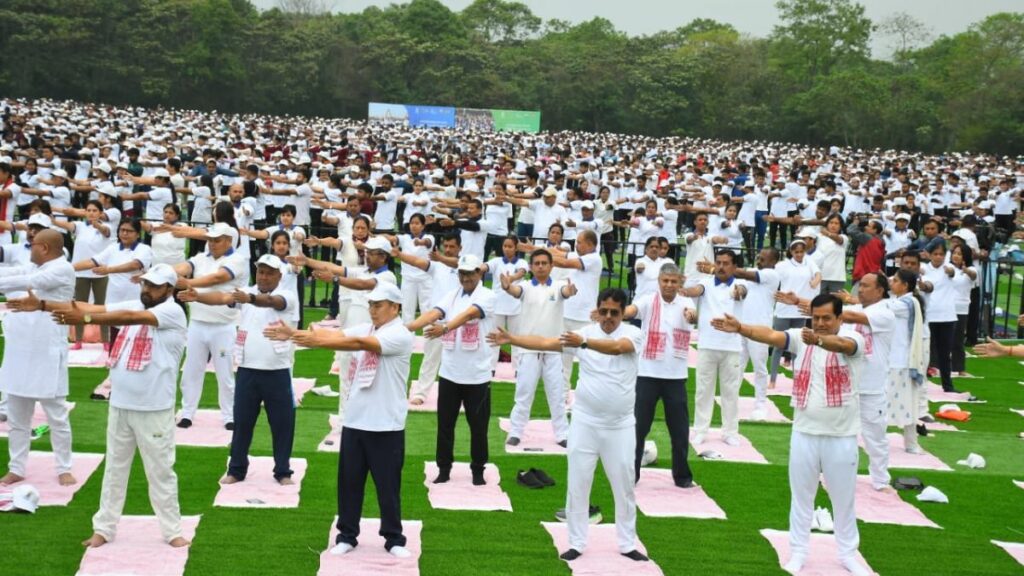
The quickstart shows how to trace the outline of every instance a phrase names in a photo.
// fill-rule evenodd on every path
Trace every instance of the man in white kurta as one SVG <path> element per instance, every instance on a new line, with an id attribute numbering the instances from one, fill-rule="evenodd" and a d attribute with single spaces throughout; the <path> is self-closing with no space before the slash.
<path id="1" fill-rule="evenodd" d="M 621 289 L 607 288 L 598 296 L 597 311 L 600 321 L 575 332 L 565 332 L 558 338 L 548 338 L 525 334 L 513 336 L 502 330 L 492 333 L 488 339 L 495 345 L 510 344 L 528 349 L 560 352 L 567 348 L 576 349 L 580 362 L 580 372 L 568 438 L 568 486 L 566 510 L 570 548 L 560 556 L 570 562 L 580 557 L 586 548 L 589 519 L 589 504 L 594 473 L 599 458 L 611 486 L 615 503 L 615 519 L 618 548 L 621 554 L 636 561 L 649 560 L 636 547 L 636 517 L 634 459 L 636 441 L 635 384 L 642 338 L 640 329 L 623 321 L 627 295 Z"/>
<path id="2" fill-rule="evenodd" d="M 867 576 L 870 572 L 856 560 L 859 538 L 854 507 L 856 480 L 859 455 L 856 438 L 861 429 L 858 393 L 865 343 L 863 336 L 849 327 L 842 327 L 843 302 L 835 295 L 821 294 L 810 302 L 812 328 L 792 329 L 782 332 L 763 326 L 747 325 L 728 314 L 713 319 L 712 324 L 719 330 L 759 341 L 795 354 L 793 394 L 794 418 L 790 445 L 789 477 L 791 493 L 789 532 L 791 556 L 783 569 L 796 575 L 803 567 L 810 550 L 810 532 L 819 478 L 823 476 L 834 511 L 834 528 L 839 560 L 846 569 L 856 576 Z"/>
<path id="3" fill-rule="evenodd" d="M 0 367 L 0 390 L 6 395 L 9 430 L 9 454 L 8 473 L 0 479 L 0 485 L 24 481 L 31 440 L 31 422 L 37 401 L 44 410 L 49 426 L 59 482 L 64 486 L 76 483 L 71 471 L 72 434 L 65 399 L 68 394 L 68 350 L 66 329 L 54 322 L 47 311 L 28 311 L 18 314 L 8 314 L 3 321 L 5 344 L 3 361 Z M 73 298 L 76 272 L 64 256 L 62 235 L 52 230 L 42 230 L 35 234 L 30 247 L 30 264 L 0 268 L 0 292 L 9 298 L 33 293 L 40 301 L 68 301 Z"/>

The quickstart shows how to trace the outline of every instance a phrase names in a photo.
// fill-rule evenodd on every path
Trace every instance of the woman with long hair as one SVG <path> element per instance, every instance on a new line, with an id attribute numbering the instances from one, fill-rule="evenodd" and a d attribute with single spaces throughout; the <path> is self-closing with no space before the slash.
<path id="1" fill-rule="evenodd" d="M 56 209 L 66 215 L 81 218 L 73 221 L 61 220 L 52 220 L 53 225 L 62 228 L 71 234 L 74 240 L 72 255 L 72 262 L 87 261 L 92 262 L 93 258 L 102 252 L 114 242 L 113 238 L 116 227 L 112 227 L 103 217 L 102 204 L 97 200 L 88 200 L 84 209 Z M 81 302 L 91 302 L 98 305 L 105 305 L 109 278 L 94 272 L 94 266 L 83 266 L 81 270 L 76 268 L 75 300 Z M 84 325 L 75 325 L 75 342 L 71 348 L 78 351 L 83 346 Z M 104 344 L 105 348 L 109 348 L 109 326 L 100 326 L 101 340 Z"/>
<path id="2" fill-rule="evenodd" d="M 902 429 L 905 450 L 910 453 L 920 453 L 917 437 L 918 409 L 921 396 L 926 393 L 925 386 L 926 371 L 923 339 L 925 306 L 923 300 L 916 294 L 918 275 L 912 271 L 900 269 L 889 279 L 890 297 L 890 306 L 896 318 L 889 361 L 890 367 L 886 389 L 888 396 L 888 424 Z"/>
<path id="3" fill-rule="evenodd" d="M 953 287 L 955 295 L 955 309 L 957 317 L 951 363 L 951 370 L 953 375 L 961 376 L 965 375 L 966 347 L 966 333 L 971 297 L 971 292 L 977 282 L 978 274 L 973 265 L 973 250 L 962 241 L 954 244 L 950 252 L 949 262 L 954 268 Z"/>
<path id="4" fill-rule="evenodd" d="M 811 300 L 818 294 L 821 273 L 816 264 L 806 257 L 806 242 L 800 238 L 791 242 L 787 254 L 788 258 L 775 266 L 781 281 L 779 286 L 773 326 L 774 330 L 783 331 L 793 328 L 804 328 L 809 318 L 800 311 L 798 305 L 790 304 L 788 300 L 784 300 L 782 295 L 795 294 L 799 300 Z M 769 388 L 774 388 L 783 352 L 781 348 L 775 348 L 771 357 L 769 375 Z"/>

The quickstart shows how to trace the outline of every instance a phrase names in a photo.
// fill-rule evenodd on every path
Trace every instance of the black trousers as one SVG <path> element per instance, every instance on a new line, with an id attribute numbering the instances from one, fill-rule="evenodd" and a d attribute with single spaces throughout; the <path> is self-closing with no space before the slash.
<path id="1" fill-rule="evenodd" d="M 954 372 L 964 372 L 966 359 L 965 340 L 966 330 L 968 322 L 968 315 L 958 315 L 958 319 L 955 325 L 954 342 L 952 350 L 951 369 Z"/>
<path id="2" fill-rule="evenodd" d="M 971 296 L 965 331 L 966 345 L 973 347 L 978 344 L 978 340 L 980 328 L 980 315 L 981 293 L 980 288 L 975 287 L 971 291 Z"/>
<path id="3" fill-rule="evenodd" d="M 601 247 L 605 260 L 605 270 L 614 271 L 614 255 L 617 245 L 615 232 L 614 230 L 601 235 L 600 240 Z"/>
<path id="4" fill-rule="evenodd" d="M 500 236 L 491 234 L 488 234 L 485 242 L 484 261 L 486 262 L 491 256 L 493 254 L 499 257 L 503 255 L 502 248 L 502 244 L 504 240 L 504 236 Z"/>
<path id="5" fill-rule="evenodd" d="M 293 472 L 290 468 L 290 458 L 293 446 L 295 423 L 295 404 L 290 369 L 262 370 L 239 367 L 237 371 L 234 399 L 234 425 L 228 474 L 240 480 L 245 479 L 249 464 L 248 456 L 255 426 L 259 417 L 261 404 L 265 407 L 271 431 L 274 462 L 274 478 L 279 479 L 292 476 Z"/>
<path id="6" fill-rule="evenodd" d="M 672 468 L 673 479 L 676 485 L 681 485 L 694 479 L 688 463 L 689 433 L 689 420 L 686 385 L 687 379 L 675 380 L 638 376 L 636 383 L 635 414 L 636 420 L 636 429 L 635 480 L 639 479 L 644 443 L 653 423 L 656 408 L 659 398 L 663 403 L 666 422 L 671 440 Z"/>
<path id="7" fill-rule="evenodd" d="M 948 392 L 953 389 L 951 377 L 951 364 L 955 338 L 956 322 L 930 322 L 929 326 L 931 334 L 930 348 L 931 358 L 931 364 L 939 370 L 943 389 Z"/>
<path id="8" fill-rule="evenodd" d="M 338 478 L 338 514 L 336 543 L 347 543 L 356 547 L 363 505 L 367 475 L 372 474 L 377 494 L 381 520 L 379 535 L 385 539 L 385 547 L 389 550 L 394 546 L 406 546 L 406 537 L 402 534 L 400 489 L 405 447 L 405 430 L 376 432 L 343 427 L 339 455 Z"/>
<path id="9" fill-rule="evenodd" d="M 466 419 L 470 429 L 471 471 L 482 473 L 489 457 L 488 444 L 488 423 L 491 411 L 490 382 L 479 384 L 459 384 L 444 378 L 439 378 L 438 401 L 437 406 L 438 429 L 436 445 L 436 459 L 439 470 L 451 470 L 454 460 L 455 429 L 461 406 L 465 407 Z"/>

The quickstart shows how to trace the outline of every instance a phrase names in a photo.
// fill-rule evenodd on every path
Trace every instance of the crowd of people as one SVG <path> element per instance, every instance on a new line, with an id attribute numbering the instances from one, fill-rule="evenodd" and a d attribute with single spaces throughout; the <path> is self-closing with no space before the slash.
<path id="1" fill-rule="evenodd" d="M 136 447 L 144 460 L 153 508 L 168 544 L 183 546 L 175 471 L 174 429 L 193 426 L 208 362 L 215 368 L 222 424 L 234 434 L 223 484 L 245 481 L 254 426 L 263 405 L 273 436 L 274 478 L 288 485 L 295 421 L 290 379 L 296 345 L 336 350 L 340 366 L 337 555 L 357 546 L 365 482 L 372 473 L 380 506 L 382 535 L 391 554 L 406 558 L 400 494 L 408 406 L 425 403 L 437 386 L 436 483 L 451 482 L 460 409 L 468 420 L 472 484 L 485 484 L 492 379 L 502 357 L 514 363 L 516 393 L 506 445 L 521 444 L 538 384 L 543 381 L 554 437 L 568 451 L 567 509 L 570 562 L 585 552 L 593 475 L 600 460 L 613 489 L 619 552 L 637 561 L 635 487 L 659 400 L 671 440 L 671 476 L 682 491 L 696 486 L 687 452 L 708 439 L 717 387 L 724 443 L 739 445 L 738 393 L 748 364 L 754 374 L 755 420 L 766 418 L 767 391 L 778 385 L 781 366 L 792 370 L 794 420 L 789 460 L 791 573 L 804 565 L 819 474 L 829 483 L 840 560 L 854 575 L 867 572 L 855 559 L 858 544 L 854 496 L 859 437 L 863 439 L 874 489 L 889 490 L 887 426 L 902 428 L 905 451 L 915 452 L 930 420 L 924 383 L 930 375 L 954 392 L 953 377 L 965 371 L 965 347 L 978 343 L 980 296 L 992 248 L 1021 237 L 1019 220 L 1024 167 L 1019 159 L 953 154 L 934 156 L 905 152 L 585 133 L 521 134 L 418 128 L 351 121 L 126 108 L 40 100 L 4 100 L 0 168 L 0 288 L 7 300 L 0 414 L 10 425 L 8 485 L 25 480 L 33 406 L 41 404 L 50 423 L 59 482 L 69 485 L 72 435 L 66 405 L 69 325 L 74 327 L 70 349 L 80 348 L 92 323 L 108 353 L 111 385 L 104 484 L 88 547 L 113 540 Z M 324 300 L 340 331 L 304 322 L 314 283 L 331 287 Z M 692 441 L 688 397 L 688 354 L 698 344 Z M 409 388 L 414 333 L 427 337 L 420 371 Z M 975 349 L 983 355 L 1022 355 L 1024 348 L 989 342 Z M 574 359 L 580 369 L 571 397 Z"/>

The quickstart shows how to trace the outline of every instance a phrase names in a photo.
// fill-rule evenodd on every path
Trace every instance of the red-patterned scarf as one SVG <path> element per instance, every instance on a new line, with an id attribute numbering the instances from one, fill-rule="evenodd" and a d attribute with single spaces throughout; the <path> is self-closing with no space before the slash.
<path id="1" fill-rule="evenodd" d="M 153 340 L 148 332 L 149 326 L 140 326 L 136 332 L 128 358 L 125 364 L 125 370 L 137 372 L 144 370 L 152 360 L 152 350 Z M 112 368 L 117 365 L 124 348 L 124 343 L 131 328 L 126 328 L 120 331 L 111 349 L 107 363 L 107 368 Z"/>
<path id="2" fill-rule="evenodd" d="M 852 390 L 848 365 L 839 363 L 838 356 L 835 352 L 827 352 L 825 371 L 826 404 L 830 407 L 841 407 L 843 403 L 843 394 L 850 394 Z M 793 386 L 793 405 L 802 409 L 806 408 L 810 382 L 811 363 L 816 346 L 808 345 L 804 348 L 802 366 L 794 373 Z"/>
<path id="3" fill-rule="evenodd" d="M 645 326 L 646 330 L 646 341 L 642 357 L 647 360 L 655 360 L 661 357 L 664 353 L 667 342 L 667 334 L 661 331 L 661 295 L 656 293 L 652 299 L 652 305 L 651 314 Z"/>

